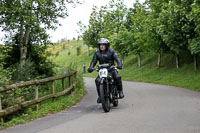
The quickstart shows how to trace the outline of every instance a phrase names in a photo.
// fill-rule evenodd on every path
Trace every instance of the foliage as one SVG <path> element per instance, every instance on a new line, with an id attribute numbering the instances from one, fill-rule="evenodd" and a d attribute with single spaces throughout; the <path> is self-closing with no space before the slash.
<path id="1" fill-rule="evenodd" d="M 35 64 L 35 68 L 40 76 L 41 77 L 46 77 L 53 76 L 54 74 L 53 68 L 57 65 L 56 64 L 52 62 L 49 58 L 51 55 L 52 54 L 46 51 L 47 47 L 46 45 L 32 45 L 31 44 L 30 49 L 27 50 L 29 51 L 28 58 L 32 58 L 31 59 L 34 63 Z"/>
<path id="2" fill-rule="evenodd" d="M 97 7 L 93 7 L 93 10 L 90 16 L 89 24 L 90 22 L 90 24 L 87 30 L 85 30 L 83 37 L 83 39 L 86 45 L 87 44 L 88 46 L 97 47 L 96 45 L 98 40 L 100 37 L 100 35 L 99 35 L 102 29 L 102 25 L 101 16 L 98 12 L 97 10 L 99 9 Z"/>
<path id="3" fill-rule="evenodd" d="M 71 3 L 74 4 L 76 3 L 72 0 L 64 1 L 65 0 L 54 1 L 34 0 L 17 0 L 13 1 L 12 0 L 8 1 L 1 1 L 0 4 L 1 8 L 0 13 L 0 24 L 2 24 L 2 26 L 3 30 L 7 31 L 11 31 L 15 33 L 20 33 L 25 30 L 27 26 L 31 26 L 31 32 L 35 32 L 32 34 L 34 34 L 40 35 L 34 38 L 33 42 L 40 41 L 44 41 L 43 39 L 39 39 L 38 37 L 42 37 L 42 35 L 46 35 L 43 33 L 46 33 L 45 29 L 55 29 L 57 26 L 58 22 L 58 18 L 63 18 L 67 16 L 68 16 L 67 7 L 67 3 Z M 19 35 L 20 37 L 21 39 L 21 35 Z M 76 2 L 80 3 L 79 1 Z"/>
<path id="4" fill-rule="evenodd" d="M 187 43 L 186 34 L 184 34 L 183 26 L 187 25 L 188 20 L 183 12 L 183 11 L 181 6 L 176 4 L 176 2 L 172 1 L 170 1 L 169 4 L 166 5 L 160 14 L 159 23 L 159 33 L 162 37 L 163 40 L 173 53 L 179 54 L 183 49 L 187 48 Z"/>
<path id="5" fill-rule="evenodd" d="M 123 4 L 123 0 L 119 0 L 117 1 L 113 0 L 107 5 L 102 7 L 98 10 L 95 8 L 91 16 L 90 22 L 87 29 L 83 34 L 84 38 L 83 39 L 86 44 L 94 47 L 99 37 L 105 37 L 110 39 L 113 44 L 113 47 L 123 56 L 130 54 L 138 54 L 144 51 L 146 52 L 153 51 L 160 54 L 169 52 L 177 55 L 177 62 L 178 60 L 178 55 L 186 51 L 190 51 L 192 55 L 196 55 L 200 53 L 199 34 L 200 21 L 199 12 L 200 14 L 199 6 L 200 4 L 198 0 L 173 0 L 147 0 L 143 5 L 137 1 L 133 4 L 133 8 L 127 9 Z M 129 38 L 129 42 L 125 39 Z M 128 37 L 132 36 L 132 38 Z"/>
<path id="6" fill-rule="evenodd" d="M 124 25 L 122 25 L 119 30 L 118 34 L 114 34 L 111 39 L 112 47 L 123 57 L 128 56 L 129 51 L 128 47 L 134 42 L 133 34 L 126 29 Z"/>
<path id="7" fill-rule="evenodd" d="M 127 14 L 127 7 L 122 3 L 125 1 L 121 0 L 113 0 L 109 2 L 109 4 L 104 7 L 103 5 L 101 8 L 103 11 L 101 12 L 100 13 L 102 17 L 103 20 L 102 25 L 103 23 L 103 28 L 101 33 L 100 34 L 101 37 L 104 37 L 109 38 L 114 34 L 119 32 L 121 26 L 124 22 L 125 18 Z"/>
<path id="8" fill-rule="evenodd" d="M 79 56 L 81 52 L 81 47 L 80 46 L 76 48 L 77 50 L 77 56 Z"/>
<path id="9" fill-rule="evenodd" d="M 188 15 L 188 17 L 190 20 L 190 22 L 193 22 L 195 26 L 194 28 L 193 26 L 193 30 L 192 33 L 194 33 L 192 37 L 189 33 L 190 37 L 188 44 L 189 42 L 189 49 L 193 55 L 198 54 L 200 53 L 200 15 L 199 17 L 200 11 L 200 2 L 196 1 L 194 1 L 194 2 L 191 6 L 192 10 L 191 11 Z"/>
<path id="10" fill-rule="evenodd" d="M 148 11 L 148 15 L 146 16 L 146 20 L 144 25 L 143 25 L 145 29 L 144 35 L 146 39 L 146 41 L 144 45 L 148 48 L 149 51 L 153 51 L 160 54 L 164 52 L 168 52 L 169 50 L 169 49 L 163 40 L 160 34 L 159 33 L 159 24 L 158 26 L 159 19 L 159 15 L 161 11 L 162 7 L 164 3 L 163 1 L 156 1 L 155 3 L 155 0 L 150 0 L 145 2 L 147 3 L 145 4 L 149 5 L 150 11 Z"/>
<path id="11" fill-rule="evenodd" d="M 128 46 L 130 46 L 129 49 L 129 53 L 134 54 L 138 54 L 143 51 L 144 51 L 145 46 L 144 48 L 145 41 L 146 39 L 144 35 L 144 30 L 145 32 L 144 26 L 146 19 L 147 14 L 143 5 L 138 2 L 137 1 L 134 5 L 134 15 L 132 17 L 132 25 L 131 30 L 133 34 L 134 40 L 131 45 Z"/>
<path id="12" fill-rule="evenodd" d="M 79 1 L 74 2 L 74 0 L 66 0 L 68 1 L 62 0 L 55 1 L 37 0 L 8 0 L 4 1 L 0 1 L 0 24 L 3 30 L 9 32 L 9 35 L 5 36 L 10 40 L 14 40 L 12 38 L 17 42 L 20 44 L 20 64 L 23 66 L 25 63 L 26 58 L 27 60 L 27 48 L 29 44 L 47 44 L 49 36 L 46 31 L 48 30 L 46 29 L 56 29 L 58 24 L 59 24 L 58 18 L 64 18 L 68 16 L 67 8 L 66 3 L 70 3 L 74 4 Z"/>
<path id="13" fill-rule="evenodd" d="M 126 14 L 127 9 L 125 5 L 123 4 L 123 0 L 111 0 L 108 5 L 104 6 L 102 6 L 99 10 L 97 7 L 93 7 L 93 11 L 91 14 L 88 27 L 83 34 L 83 38 L 84 42 L 89 46 L 96 47 L 98 46 L 96 45 L 98 40 L 103 37 L 106 38 L 110 39 L 113 34 L 118 33 L 120 28 L 124 21 Z"/>
<path id="14" fill-rule="evenodd" d="M 55 66 L 55 64 L 49 59 L 47 58 L 52 55 L 47 51 L 46 52 L 47 46 L 45 45 L 29 45 L 28 50 L 27 48 L 28 53 L 27 58 L 28 56 L 28 60 L 25 62 L 24 67 L 20 67 L 19 60 L 20 56 L 18 51 L 21 49 L 16 45 L 12 44 L 14 45 L 8 45 L 5 47 L 10 48 L 10 49 L 7 54 L 8 56 L 4 58 L 5 66 L 5 68 L 11 68 L 11 67 L 16 70 L 15 71 L 13 75 L 13 79 L 19 81 L 20 79 L 29 80 L 33 78 L 41 77 L 45 77 L 52 76 L 54 73 L 53 69 Z M 27 72 L 25 75 L 24 71 Z"/>
<path id="15" fill-rule="evenodd" d="M 8 55 L 7 54 L 10 49 L 8 49 L 5 47 L 0 45 L 0 63 L 1 61 L 0 66 L 0 86 L 7 84 L 8 84 L 11 78 L 11 73 L 13 72 L 9 69 L 5 69 L 4 67 L 5 63 L 4 60 Z"/>
<path id="16" fill-rule="evenodd" d="M 24 66 L 23 67 L 19 66 L 21 65 L 17 63 L 13 66 L 14 68 L 14 72 L 12 78 L 12 80 L 16 82 L 17 81 L 27 81 L 32 79 L 36 77 L 37 75 L 38 77 L 38 74 L 34 66 L 35 66 L 34 62 L 31 61 L 31 59 L 27 59 Z"/>

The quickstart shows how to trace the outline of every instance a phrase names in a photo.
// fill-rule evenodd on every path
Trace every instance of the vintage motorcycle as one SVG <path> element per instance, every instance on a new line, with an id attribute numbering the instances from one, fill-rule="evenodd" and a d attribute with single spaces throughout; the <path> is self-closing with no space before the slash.
<path id="1" fill-rule="evenodd" d="M 101 64 L 96 68 L 94 69 L 98 72 L 100 79 L 100 84 L 99 89 L 100 97 L 102 105 L 102 106 L 105 112 L 109 112 L 110 110 L 110 106 L 112 103 L 114 107 L 118 106 L 118 102 L 119 96 L 118 92 L 117 87 L 116 81 L 114 80 L 112 76 L 109 72 L 110 71 L 114 69 L 118 70 L 117 69 L 116 66 L 112 66 L 109 64 Z"/>

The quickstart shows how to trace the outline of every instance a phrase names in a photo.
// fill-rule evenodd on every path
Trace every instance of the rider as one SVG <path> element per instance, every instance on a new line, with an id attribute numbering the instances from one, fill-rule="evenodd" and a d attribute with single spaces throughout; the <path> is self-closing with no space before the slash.
<path id="1" fill-rule="evenodd" d="M 112 65 L 114 65 L 114 60 L 116 61 L 118 65 L 117 66 L 118 69 L 122 69 L 122 64 L 120 59 L 116 52 L 111 48 L 109 47 L 109 43 L 108 39 L 104 38 L 102 38 L 98 41 L 97 45 L 98 44 L 99 49 L 94 55 L 89 68 L 88 67 L 88 72 L 90 73 L 92 72 L 94 67 L 97 63 L 98 60 L 99 62 L 99 64 L 104 64 L 108 63 Z M 113 77 L 117 82 L 117 86 L 119 93 L 119 98 L 123 98 L 124 97 L 122 84 L 121 77 L 118 73 L 117 70 L 113 69 L 110 73 L 111 73 Z M 95 81 L 97 89 L 98 96 L 97 103 L 101 103 L 101 101 L 99 97 L 99 89 L 100 77 L 98 76 Z"/>

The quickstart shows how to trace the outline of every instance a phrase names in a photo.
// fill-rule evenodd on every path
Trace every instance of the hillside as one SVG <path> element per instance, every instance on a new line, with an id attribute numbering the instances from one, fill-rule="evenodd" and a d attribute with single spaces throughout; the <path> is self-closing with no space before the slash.
<path id="1" fill-rule="evenodd" d="M 160 68 L 157 68 L 156 63 L 157 65 L 157 54 L 151 53 L 143 53 L 142 56 L 142 66 L 139 68 L 137 65 L 137 56 L 133 55 L 131 55 L 125 58 L 124 65 L 124 69 L 119 72 L 122 77 L 123 80 L 154 83 L 158 84 L 162 84 L 176 86 L 193 89 L 196 90 L 200 91 L 200 81 L 199 83 L 200 75 L 199 70 L 195 73 L 193 66 L 193 57 L 185 53 L 182 54 L 180 58 L 181 60 L 181 68 L 177 69 L 175 65 L 175 55 L 168 54 L 164 54 L 161 59 L 162 63 Z M 87 47 L 88 46 L 84 45 L 82 41 L 72 41 L 66 45 L 64 50 L 63 47 L 64 43 L 58 44 L 60 45 L 55 45 L 54 52 L 56 55 L 56 50 L 60 51 L 59 52 L 59 56 L 53 60 L 59 65 L 58 68 L 60 68 L 64 66 L 70 66 L 76 67 L 79 71 L 83 71 L 83 63 L 87 64 L 86 65 L 86 69 L 87 69 L 92 59 L 93 55 L 96 50 L 91 48 L 90 49 L 90 56 L 87 56 Z M 82 76 L 92 77 L 96 77 L 98 72 L 94 72 L 90 74 L 88 73 L 87 73 Z M 80 55 L 77 55 L 77 50 L 78 46 L 81 50 L 80 51 Z"/>

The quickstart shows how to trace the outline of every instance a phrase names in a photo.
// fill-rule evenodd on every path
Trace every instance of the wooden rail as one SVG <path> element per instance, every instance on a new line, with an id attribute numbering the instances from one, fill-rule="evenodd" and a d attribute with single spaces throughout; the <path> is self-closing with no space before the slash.
<path id="1" fill-rule="evenodd" d="M 29 106 L 32 105 L 36 104 L 36 111 L 37 109 L 38 111 L 38 106 L 37 104 L 40 102 L 48 99 L 57 97 L 62 96 L 69 93 L 73 90 L 77 83 L 75 80 L 76 79 L 76 75 L 77 71 L 72 71 L 67 74 L 59 76 L 46 78 L 45 79 L 28 81 L 26 82 L 13 84 L 11 85 L 7 85 L 0 87 L 0 94 L 7 91 L 17 89 L 21 87 L 34 86 L 35 90 L 35 99 L 27 101 L 22 102 L 24 103 L 17 104 L 13 106 L 8 107 L 4 109 L 2 109 L 2 100 L 0 96 L 0 118 L 2 118 L 2 117 L 17 111 L 21 109 Z M 46 82 L 51 82 L 51 93 L 53 93 L 42 97 L 39 97 L 39 89 L 38 85 L 42 83 L 48 83 Z M 62 85 L 63 91 L 55 93 L 55 80 L 62 80 Z M 68 88 L 66 88 L 65 80 L 68 76 Z"/>

